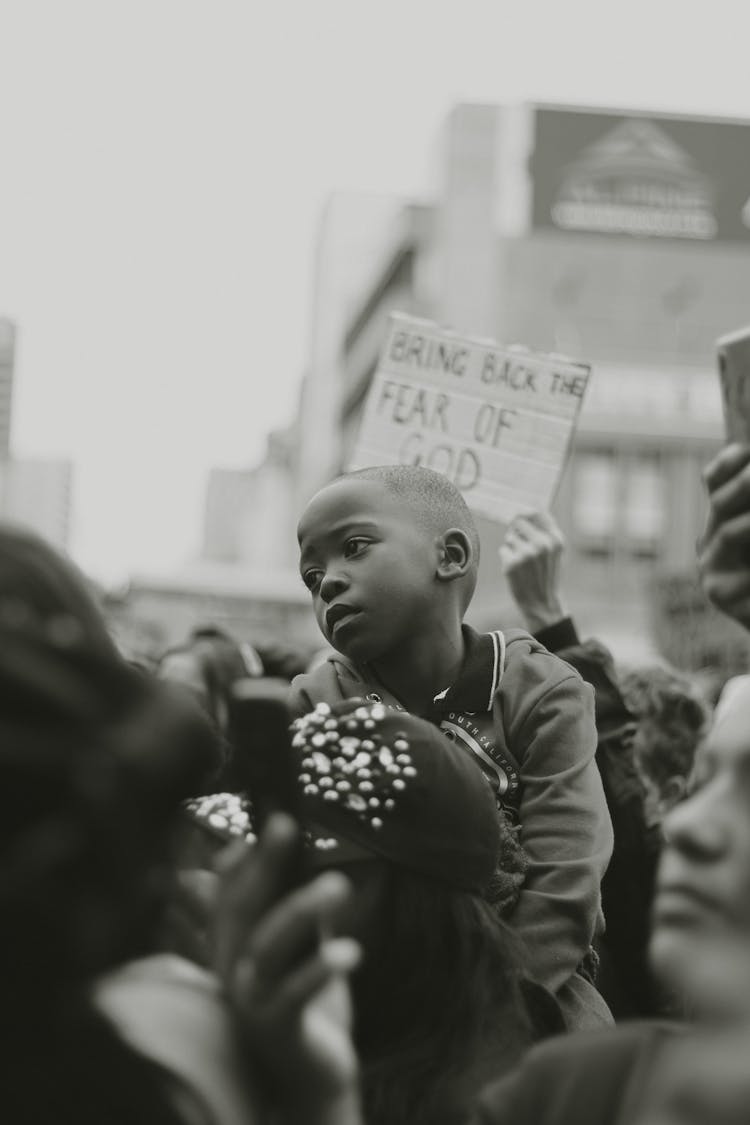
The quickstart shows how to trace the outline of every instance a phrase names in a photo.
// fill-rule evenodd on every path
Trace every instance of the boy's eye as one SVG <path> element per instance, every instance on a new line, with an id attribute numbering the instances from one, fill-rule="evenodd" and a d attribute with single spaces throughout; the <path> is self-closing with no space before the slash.
<path id="1" fill-rule="evenodd" d="M 363 537 L 354 536 L 347 540 L 344 549 L 344 556 L 348 558 L 353 557 L 369 545 L 370 540 Z"/>
<path id="2" fill-rule="evenodd" d="M 314 591 L 320 581 L 322 571 L 316 569 L 312 569 L 305 572 L 302 576 L 303 582 L 309 591 Z"/>

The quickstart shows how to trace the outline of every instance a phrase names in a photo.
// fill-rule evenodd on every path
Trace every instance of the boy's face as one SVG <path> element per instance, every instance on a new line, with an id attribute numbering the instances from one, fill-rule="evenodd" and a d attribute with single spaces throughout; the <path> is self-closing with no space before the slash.
<path id="1" fill-rule="evenodd" d="M 658 874 L 651 953 L 653 966 L 666 983 L 680 990 L 699 1011 L 724 1017 L 750 1012 L 750 687 L 745 687 L 708 737 L 701 759 L 704 778 L 697 791 L 671 811 L 663 823 L 667 841 Z"/>
<path id="2" fill-rule="evenodd" d="M 404 502 L 390 493 L 378 481 L 349 479 L 331 483 L 314 497 L 303 514 L 298 527 L 301 575 L 312 595 L 315 614 L 322 633 L 337 650 L 361 663 L 386 657 L 428 627 L 436 612 L 438 537 L 427 532 Z"/>

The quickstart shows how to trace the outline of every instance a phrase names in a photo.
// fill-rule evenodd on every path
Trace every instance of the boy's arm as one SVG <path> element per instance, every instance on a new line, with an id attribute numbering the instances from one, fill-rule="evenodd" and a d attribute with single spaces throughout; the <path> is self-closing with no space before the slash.
<path id="1" fill-rule="evenodd" d="M 570 978 L 589 951 L 601 914 L 601 882 L 613 849 L 612 826 L 595 757 L 597 739 L 594 717 L 594 692 L 573 670 L 560 676 L 558 660 L 546 653 L 529 658 L 536 665 L 538 681 L 536 689 L 524 679 L 532 697 L 516 725 L 511 722 L 509 745 L 521 762 L 521 842 L 530 865 L 511 924 L 525 942 L 531 975 L 555 992 Z"/>

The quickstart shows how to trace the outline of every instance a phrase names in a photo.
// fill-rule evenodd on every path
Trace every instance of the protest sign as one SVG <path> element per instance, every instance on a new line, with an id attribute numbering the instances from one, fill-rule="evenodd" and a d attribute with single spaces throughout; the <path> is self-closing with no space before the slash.
<path id="1" fill-rule="evenodd" d="M 400 464 L 421 465 L 447 475 L 462 492 L 475 513 L 506 524 L 520 513 L 550 507 L 561 474 L 590 374 L 589 366 L 570 359 L 497 344 L 490 340 L 463 337 L 430 322 L 394 312 L 390 318 L 383 351 L 368 394 L 357 439 L 348 468 Z"/>
<path id="2" fill-rule="evenodd" d="M 729 441 L 746 442 L 750 441 L 750 327 L 719 338 L 716 344 L 723 403 L 726 435 Z"/>

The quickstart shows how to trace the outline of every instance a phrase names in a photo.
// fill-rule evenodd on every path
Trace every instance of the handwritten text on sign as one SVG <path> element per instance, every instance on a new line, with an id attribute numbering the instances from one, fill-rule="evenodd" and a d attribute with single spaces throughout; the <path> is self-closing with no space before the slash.
<path id="1" fill-rule="evenodd" d="M 506 523 L 522 511 L 548 508 L 554 496 L 590 375 L 589 367 L 566 358 L 501 347 L 491 342 L 460 337 L 426 321 L 394 313 L 390 319 L 385 346 L 370 388 L 349 469 L 386 464 L 419 464 L 445 474 L 464 492 L 467 502 L 478 513 Z"/>

